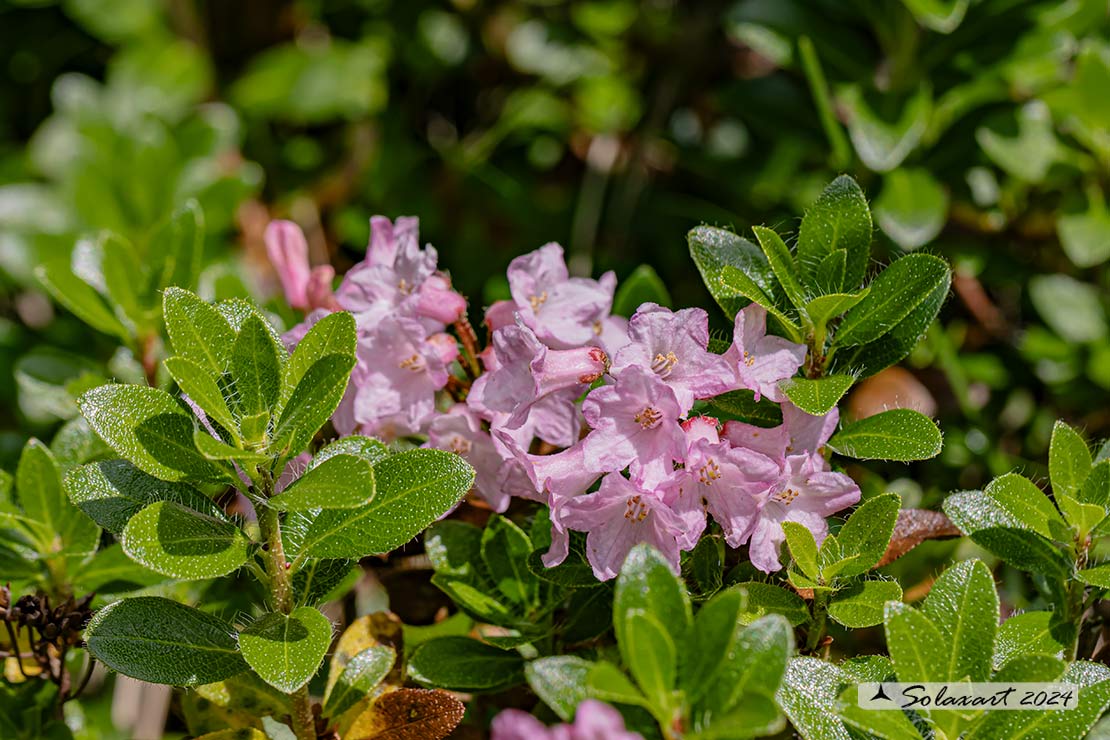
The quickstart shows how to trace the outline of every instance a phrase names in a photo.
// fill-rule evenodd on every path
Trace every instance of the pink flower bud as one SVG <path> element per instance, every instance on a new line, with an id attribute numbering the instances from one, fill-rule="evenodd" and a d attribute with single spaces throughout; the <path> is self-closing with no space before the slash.
<path id="1" fill-rule="evenodd" d="M 606 353 L 598 347 L 582 347 L 577 349 L 559 350 L 548 349 L 540 354 L 532 363 L 532 370 L 537 382 L 537 395 L 542 395 L 565 388 L 594 382 L 607 371 L 609 362 Z"/>
<path id="2" fill-rule="evenodd" d="M 485 322 L 490 332 L 494 332 L 501 328 L 512 325 L 516 323 L 517 306 L 513 301 L 507 300 L 502 300 L 494 303 L 487 309 L 485 317 Z"/>
<path id="3" fill-rule="evenodd" d="M 443 276 L 439 274 L 433 274 L 424 281 L 420 288 L 419 299 L 417 310 L 419 316 L 431 319 L 446 324 L 451 324 L 460 319 L 466 310 L 466 300 L 459 294 L 451 289 L 450 282 Z"/>
<path id="4" fill-rule="evenodd" d="M 428 337 L 427 341 L 432 347 L 437 355 L 444 365 L 451 363 L 458 357 L 459 351 L 457 343 L 454 337 L 445 333 L 437 333 Z"/>
<path id="5" fill-rule="evenodd" d="M 306 287 L 306 295 L 308 306 L 312 309 L 324 308 L 333 311 L 342 310 L 336 299 L 332 286 L 335 275 L 334 267 L 328 265 L 321 265 L 312 269 Z"/>
<path id="6" fill-rule="evenodd" d="M 292 307 L 302 310 L 306 309 L 308 305 L 306 290 L 310 274 L 307 242 L 303 233 L 297 225 L 289 221 L 275 220 L 266 227 L 264 238 L 268 256 L 280 279 L 286 299 Z"/>

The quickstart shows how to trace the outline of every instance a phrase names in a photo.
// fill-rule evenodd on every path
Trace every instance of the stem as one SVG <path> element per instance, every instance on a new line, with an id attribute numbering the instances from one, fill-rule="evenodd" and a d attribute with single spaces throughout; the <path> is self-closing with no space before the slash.
<path id="1" fill-rule="evenodd" d="M 806 377 L 810 379 L 820 378 L 824 376 L 825 366 L 828 358 L 825 354 L 825 346 L 827 329 L 826 324 L 822 322 L 814 327 L 812 331 L 807 337 L 808 351 L 806 356 L 805 369 Z"/>
<path id="2" fill-rule="evenodd" d="M 844 132 L 835 116 L 826 80 L 812 41 L 806 36 L 802 36 L 798 42 L 803 70 L 809 84 L 822 126 L 832 149 L 832 165 L 837 169 L 846 168 L 851 162 L 851 150 Z"/>
<path id="3" fill-rule="evenodd" d="M 815 592 L 813 603 L 814 622 L 812 627 L 807 634 L 807 651 L 814 654 L 824 638 L 826 631 L 827 607 L 828 594 L 823 590 Z"/>
<path id="4" fill-rule="evenodd" d="M 259 512 L 258 520 L 261 534 L 267 545 L 267 555 L 266 562 L 274 608 L 287 615 L 293 611 L 295 604 L 291 579 L 291 569 L 284 552 L 278 512 L 263 502 L 258 508 Z M 291 727 L 299 740 L 318 740 L 307 684 L 289 695 L 292 706 Z M 259 494 L 265 499 L 273 495 L 273 478 L 267 474 L 262 477 Z"/>

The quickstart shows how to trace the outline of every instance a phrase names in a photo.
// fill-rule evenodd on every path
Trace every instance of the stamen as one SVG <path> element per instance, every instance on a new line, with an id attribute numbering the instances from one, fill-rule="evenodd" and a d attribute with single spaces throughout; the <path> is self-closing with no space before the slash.
<path id="1" fill-rule="evenodd" d="M 472 442 L 458 435 L 452 437 L 448 446 L 450 451 L 459 455 L 464 455 L 470 452 L 472 448 Z"/>
<path id="2" fill-rule="evenodd" d="M 660 352 L 656 355 L 651 365 L 651 369 L 657 374 L 664 378 L 668 377 L 680 359 L 672 352 L 669 352 L 665 355 Z"/>
<path id="3" fill-rule="evenodd" d="M 662 417 L 662 413 L 656 409 L 649 406 L 644 409 L 634 416 L 634 421 L 640 425 L 642 429 L 649 429 L 654 427 L 658 424 Z"/>
<path id="4" fill-rule="evenodd" d="M 642 522 L 647 516 L 649 512 L 648 506 L 644 504 L 640 495 L 636 495 L 628 498 L 626 502 L 626 511 L 624 518 L 629 521 L 635 523 Z"/>
<path id="5" fill-rule="evenodd" d="M 743 354 L 743 360 L 745 364 L 749 367 L 753 366 L 755 361 L 755 357 L 748 352 L 746 350 Z"/>
<path id="6" fill-rule="evenodd" d="M 775 495 L 775 500 L 781 503 L 785 506 L 789 506 L 800 494 L 798 490 L 786 488 Z"/>
<path id="7" fill-rule="evenodd" d="M 546 291 L 542 291 L 538 296 L 536 295 L 531 296 L 529 300 L 532 310 L 535 311 L 547 301 L 548 295 Z"/>
<path id="8" fill-rule="evenodd" d="M 412 355 L 404 359 L 399 363 L 399 367 L 414 372 L 420 372 L 424 370 L 424 364 L 422 358 L 417 354 L 412 354 Z"/>

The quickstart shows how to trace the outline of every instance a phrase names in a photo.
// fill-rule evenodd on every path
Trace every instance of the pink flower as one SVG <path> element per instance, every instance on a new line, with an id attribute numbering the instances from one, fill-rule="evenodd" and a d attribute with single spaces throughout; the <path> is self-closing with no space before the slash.
<path id="1" fill-rule="evenodd" d="M 580 427 L 578 407 L 575 402 L 588 385 L 604 373 L 609 359 L 599 347 L 584 347 L 566 350 L 552 350 L 543 345 L 531 330 L 521 323 L 497 329 L 493 337 L 494 352 L 488 363 L 492 368 L 475 380 L 468 396 L 468 404 L 490 419 L 496 414 L 510 415 L 505 424 L 506 428 L 517 429 L 529 424 L 542 439 L 556 445 L 570 446 L 577 440 Z"/>
<path id="2" fill-rule="evenodd" d="M 819 546 L 828 532 L 827 517 L 857 503 L 860 498 L 860 489 L 850 477 L 842 473 L 830 472 L 824 459 L 820 456 L 807 454 L 787 456 L 778 478 L 762 497 L 762 505 L 752 533 L 749 551 L 751 562 L 759 569 L 768 573 L 780 570 L 779 551 L 785 539 L 782 523 L 788 521 L 799 523 L 809 528 Z"/>
<path id="3" fill-rule="evenodd" d="M 647 490 L 619 473 L 612 473 L 604 477 L 598 492 L 570 499 L 564 504 L 561 519 L 566 528 L 587 532 L 587 556 L 596 578 L 603 581 L 615 578 L 631 548 L 642 542 L 650 544 L 666 558 L 675 573 L 679 572 L 679 537 L 683 534 L 684 522 L 655 491 Z"/>
<path id="4" fill-rule="evenodd" d="M 779 382 L 794 375 L 804 362 L 806 354 L 805 347 L 782 338 L 766 334 L 766 309 L 754 303 L 746 307 L 737 314 L 735 319 L 733 344 L 724 356 L 735 369 L 740 386 L 754 391 L 756 400 L 765 396 L 776 403 L 785 399 L 778 387 Z"/>
<path id="5" fill-rule="evenodd" d="M 609 705 L 596 700 L 587 699 L 578 706 L 573 724 L 561 724 L 548 728 L 532 715 L 517 709 L 502 710 L 494 719 L 491 726 L 491 740 L 642 740 L 642 735 L 626 730 L 623 719 L 618 711 Z"/>
<path id="6" fill-rule="evenodd" d="M 499 471 L 504 463 L 503 457 L 489 432 L 483 430 L 478 416 L 464 404 L 455 404 L 448 412 L 434 417 L 428 427 L 428 441 L 426 446 L 453 452 L 464 458 L 476 470 L 475 490 L 495 511 L 502 512 L 508 508 L 510 495 L 502 490 L 498 482 Z"/>
<path id="7" fill-rule="evenodd" d="M 592 470 L 600 472 L 619 471 L 630 465 L 633 474 L 645 487 L 654 488 L 671 474 L 673 461 L 681 459 L 686 437 L 679 423 L 682 410 L 672 388 L 665 384 L 652 370 L 631 364 L 617 375 L 615 384 L 594 389 L 584 400 L 582 410 L 592 430 L 584 440 L 585 463 Z"/>
<path id="8" fill-rule="evenodd" d="M 264 239 L 268 256 L 278 275 L 287 301 L 293 308 L 304 310 L 309 306 L 306 290 L 310 277 L 310 271 L 307 242 L 301 229 L 291 221 L 275 220 L 268 225 L 264 233 Z"/>
<path id="9" fill-rule="evenodd" d="M 595 343 L 604 330 L 603 322 L 610 314 L 616 279 L 612 273 L 607 273 L 598 281 L 585 278 L 570 278 L 563 256 L 563 250 L 558 244 L 550 243 L 533 252 L 514 259 L 508 267 L 508 280 L 515 307 L 525 324 L 533 328 L 540 339 L 553 348 L 564 349 Z"/>
<path id="10" fill-rule="evenodd" d="M 736 385 L 736 373 L 726 358 L 707 351 L 709 335 L 707 313 L 701 309 L 686 309 L 675 312 L 652 303 L 646 303 L 639 308 L 628 323 L 629 342 L 617 353 L 613 365 L 613 372 L 617 373 L 633 364 L 649 368 L 673 389 L 684 413 L 692 407 L 695 399 L 709 398 L 733 389 Z"/>
<path id="11" fill-rule="evenodd" d="M 414 318 L 388 317 L 380 322 L 374 330 L 360 335 L 357 348 L 358 361 L 350 383 L 353 393 L 351 413 L 353 420 L 364 433 L 374 433 L 389 439 L 418 432 L 429 419 L 435 409 L 435 393 L 445 386 L 448 376 L 446 364 L 453 355 L 447 342 L 426 337 L 423 327 Z"/>
<path id="12" fill-rule="evenodd" d="M 395 264 L 397 253 L 401 251 L 410 251 L 419 248 L 418 237 L 419 219 L 414 217 L 398 217 L 394 223 L 384 216 L 377 215 L 370 218 L 371 231 L 366 256 L 366 262 L 371 265 L 385 265 L 391 267 Z"/>

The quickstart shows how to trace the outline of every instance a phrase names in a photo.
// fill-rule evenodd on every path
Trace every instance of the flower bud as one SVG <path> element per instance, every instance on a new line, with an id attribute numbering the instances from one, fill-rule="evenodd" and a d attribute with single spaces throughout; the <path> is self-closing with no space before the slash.
<path id="1" fill-rule="evenodd" d="M 268 256 L 280 279 L 286 299 L 293 308 L 304 310 L 308 305 L 306 290 L 310 275 L 307 242 L 303 233 L 297 225 L 289 221 L 277 220 L 270 222 L 265 231 L 264 238 Z"/>

